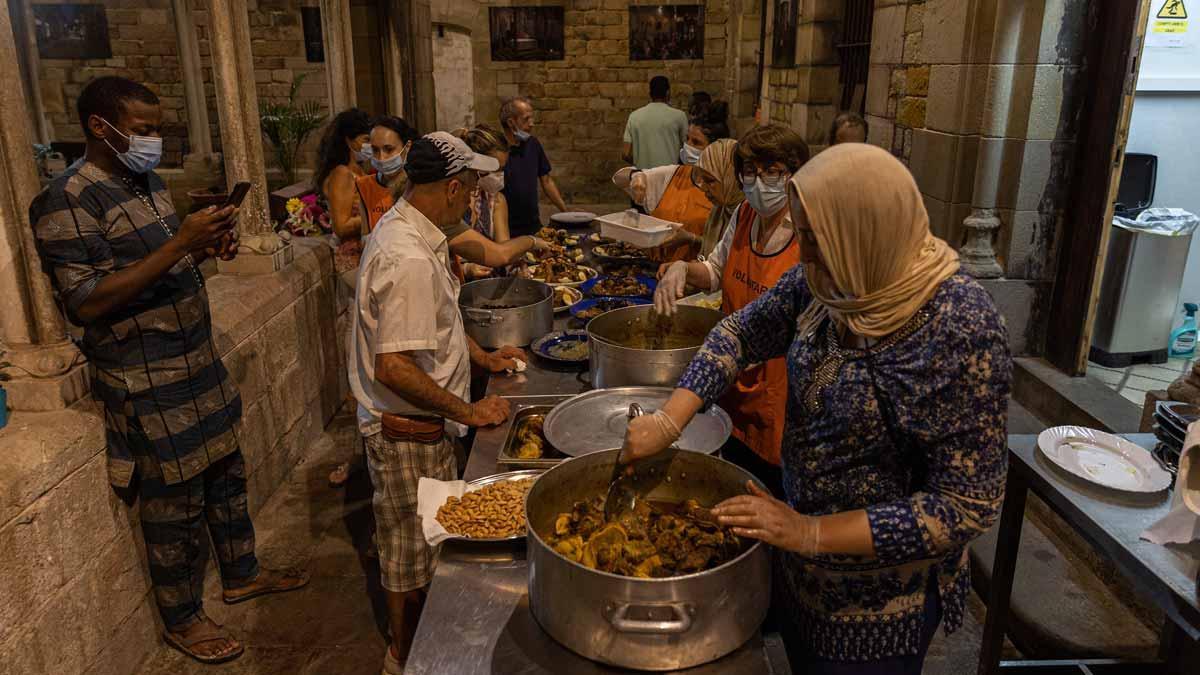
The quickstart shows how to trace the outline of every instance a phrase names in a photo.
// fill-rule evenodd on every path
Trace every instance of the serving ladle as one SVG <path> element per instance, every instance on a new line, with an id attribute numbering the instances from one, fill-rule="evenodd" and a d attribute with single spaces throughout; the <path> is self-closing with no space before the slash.
<path id="1" fill-rule="evenodd" d="M 606 523 L 615 520 L 622 514 L 633 511 L 641 494 L 647 494 L 660 484 L 669 474 L 669 464 L 679 451 L 675 445 L 651 457 L 623 464 L 619 452 L 615 461 L 612 477 L 605 495 L 604 512 Z M 631 420 L 646 413 L 639 403 L 630 403 L 627 419 Z"/>

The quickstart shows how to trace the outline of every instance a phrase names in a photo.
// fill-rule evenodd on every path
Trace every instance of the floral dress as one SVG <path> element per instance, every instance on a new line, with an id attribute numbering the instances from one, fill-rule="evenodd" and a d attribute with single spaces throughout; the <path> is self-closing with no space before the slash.
<path id="1" fill-rule="evenodd" d="M 717 326 L 678 384 L 710 404 L 716 401 L 745 367 L 785 355 L 789 386 L 782 456 L 786 501 L 798 512 L 814 515 L 866 509 L 876 555 L 871 559 L 832 555 L 810 559 L 782 552 L 776 583 L 786 601 L 784 623 L 819 657 L 836 661 L 868 661 L 917 654 L 920 650 L 926 589 L 938 588 L 948 634 L 960 626 L 969 580 L 966 547 L 998 517 L 1006 473 L 1006 417 L 1011 378 L 1011 358 L 1004 324 L 988 292 L 964 274 L 949 278 L 903 328 L 866 350 L 842 348 L 830 321 L 808 335 L 797 335 L 797 320 L 812 299 L 800 265 L 785 274 L 773 289 Z"/>

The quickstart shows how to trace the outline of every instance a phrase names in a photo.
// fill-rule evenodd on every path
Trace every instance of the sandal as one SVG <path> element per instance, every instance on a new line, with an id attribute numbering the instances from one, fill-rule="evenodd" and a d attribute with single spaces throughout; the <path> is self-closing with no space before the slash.
<path id="1" fill-rule="evenodd" d="M 307 571 L 296 569 L 272 570 L 262 569 L 255 581 L 245 587 L 223 590 L 223 599 L 226 604 L 235 604 L 265 595 L 293 591 L 304 587 L 309 583 L 310 577 Z M 259 581 L 268 581 L 263 585 L 259 585 Z M 276 578 L 271 579 L 272 575 Z"/>
<path id="2" fill-rule="evenodd" d="M 351 471 L 350 463 L 346 462 L 338 465 L 329 475 L 328 482 L 331 487 L 336 488 L 343 486 L 349 479 Z"/>
<path id="3" fill-rule="evenodd" d="M 199 630 L 186 637 L 181 634 L 166 629 L 163 634 L 164 639 L 167 643 L 184 654 L 199 662 L 206 664 L 218 664 L 228 662 L 241 656 L 244 652 L 244 645 L 235 639 L 232 634 L 221 625 L 217 624 L 207 617 L 204 617 L 204 622 Z M 236 650 L 228 654 L 216 656 L 200 654 L 194 648 L 201 644 L 217 640 L 227 640 L 237 644 Z"/>

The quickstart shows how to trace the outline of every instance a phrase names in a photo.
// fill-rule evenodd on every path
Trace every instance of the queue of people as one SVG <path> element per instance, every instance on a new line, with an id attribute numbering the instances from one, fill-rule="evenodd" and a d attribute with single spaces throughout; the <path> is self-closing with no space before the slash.
<path id="1" fill-rule="evenodd" d="M 794 668 L 813 673 L 918 673 L 936 626 L 958 627 L 968 586 L 965 547 L 995 521 L 1003 494 L 1005 421 L 1012 366 L 1003 321 L 986 291 L 960 271 L 956 252 L 932 235 L 920 192 L 903 163 L 866 143 L 867 124 L 855 115 L 838 116 L 830 132 L 830 147 L 812 157 L 805 139 L 784 124 L 756 125 L 734 140 L 725 104 L 697 95 L 686 113 L 669 107 L 669 81 L 657 78 L 650 83 L 651 104 L 631 115 L 625 134 L 627 162 L 612 180 L 650 214 L 680 225 L 674 238 L 651 254 L 660 263 L 654 307 L 669 316 L 688 290 L 720 291 L 724 320 L 713 330 L 662 409 L 630 421 L 622 461 L 647 457 L 668 448 L 700 408 L 717 402 L 730 414 L 734 432 L 721 454 L 760 480 L 712 510 L 724 526 L 775 547 L 776 612 Z M 155 168 L 161 153 L 162 106 L 150 89 L 120 77 L 101 77 L 86 85 L 77 105 L 88 147 L 84 159 L 52 182 L 29 207 L 38 253 L 69 319 L 84 329 L 81 348 L 95 368 L 92 387 L 106 411 L 110 481 L 120 487 L 136 485 L 154 593 L 168 643 L 199 662 L 216 663 L 239 657 L 245 646 L 203 612 L 202 530 L 207 529 L 217 554 L 225 603 L 303 588 L 308 572 L 260 566 L 247 504 L 245 467 L 235 430 L 242 402 L 212 343 L 210 311 L 200 262 L 237 256 L 236 206 L 206 208 L 180 219 Z M 416 512 L 419 478 L 457 479 L 467 429 L 501 424 L 511 414 L 507 399 L 470 396 L 471 368 L 494 374 L 514 370 L 527 355 L 514 345 L 487 352 L 467 336 L 458 305 L 460 285 L 542 249 L 540 193 L 567 210 L 534 127 L 533 102 L 520 96 L 503 102 L 498 125 L 421 134 L 402 119 L 347 110 L 334 117 L 322 140 L 313 183 L 328 207 L 336 236 L 357 258 L 347 370 L 371 482 L 379 562 L 391 633 L 382 672 L 402 673 L 436 562 Z"/>

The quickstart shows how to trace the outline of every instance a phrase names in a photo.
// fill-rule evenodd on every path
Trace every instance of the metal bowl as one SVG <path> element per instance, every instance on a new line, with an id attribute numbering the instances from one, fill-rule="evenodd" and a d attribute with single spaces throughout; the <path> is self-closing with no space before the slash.
<path id="1" fill-rule="evenodd" d="M 532 478 L 537 478 L 545 472 L 540 469 L 526 469 L 499 473 L 479 478 L 467 483 L 469 492 L 500 482 L 515 482 Z M 502 538 L 473 538 L 452 534 L 444 541 L 458 541 L 476 543 L 498 543 L 515 541 L 525 539 L 525 534 L 516 535 Z M 528 520 L 526 526 L 528 531 Z"/>

